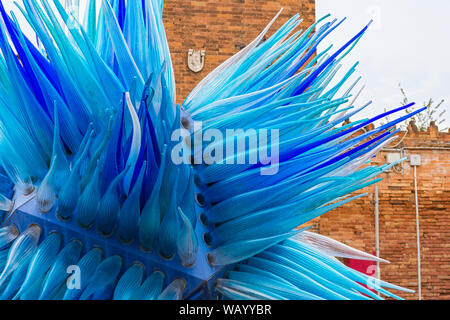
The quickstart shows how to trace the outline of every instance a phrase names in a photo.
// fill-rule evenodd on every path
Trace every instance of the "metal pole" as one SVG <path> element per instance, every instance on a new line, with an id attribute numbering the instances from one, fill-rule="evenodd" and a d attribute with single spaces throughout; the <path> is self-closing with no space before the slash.
<path id="1" fill-rule="evenodd" d="M 418 290 L 419 300 L 422 300 L 421 285 L 421 265 L 420 246 L 420 242 L 419 221 L 419 217 L 418 202 L 417 181 L 417 174 L 416 170 L 417 166 L 414 165 L 414 176 L 415 194 L 416 214 L 416 222 L 417 242 L 417 251 L 418 271 Z"/>
<path id="2" fill-rule="evenodd" d="M 379 232 L 379 195 L 378 184 L 375 184 L 375 235 L 376 255 L 377 259 L 378 258 L 380 257 Z M 379 280 L 381 278 L 380 273 L 380 264 L 379 260 L 377 260 L 376 265 L 376 278 Z M 378 296 L 380 296 L 380 292 L 377 292 Z"/>
<path id="3" fill-rule="evenodd" d="M 380 256 L 380 252 L 379 231 L 379 197 L 378 186 L 376 183 L 375 188 L 375 235 L 376 255 L 378 259 Z M 380 263 L 381 262 L 377 261 L 376 275 L 377 279 L 380 279 Z"/>

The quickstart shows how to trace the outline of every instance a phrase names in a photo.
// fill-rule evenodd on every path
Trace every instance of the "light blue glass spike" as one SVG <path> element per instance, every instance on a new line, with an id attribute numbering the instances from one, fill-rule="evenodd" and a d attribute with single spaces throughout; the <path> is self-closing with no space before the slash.
<path id="1" fill-rule="evenodd" d="M 52 209 L 55 203 L 57 197 L 56 192 L 56 187 L 54 186 L 54 182 L 56 174 L 57 166 L 56 164 L 58 155 L 53 156 L 49 171 L 48 172 L 38 189 L 36 197 L 39 206 L 39 210 L 44 213 L 46 213 Z"/>
<path id="2" fill-rule="evenodd" d="M 160 295 L 163 288 L 164 280 L 164 274 L 160 271 L 155 271 L 145 280 L 137 291 L 135 298 L 137 300 L 155 300 Z"/>
<path id="3" fill-rule="evenodd" d="M 0 251 L 0 268 L 3 270 L 6 264 L 9 250 L 7 249 L 2 249 L 4 250 Z"/>
<path id="4" fill-rule="evenodd" d="M 234 242 L 230 241 L 215 249 L 208 254 L 208 259 L 211 264 L 216 266 L 225 265 L 231 264 L 245 259 L 254 255 L 266 249 L 275 243 L 286 239 L 292 236 L 296 233 L 295 231 L 287 233 L 265 238 L 259 238 Z"/>
<path id="5" fill-rule="evenodd" d="M 13 273 L 8 283 L 8 284 L 4 290 L 2 295 L 0 296 L 0 300 L 8 300 L 12 298 L 13 298 L 14 293 L 21 288 L 23 282 L 26 275 L 26 271 L 28 267 L 31 258 L 30 256 L 25 259 Z"/>
<path id="6" fill-rule="evenodd" d="M 231 271 L 227 274 L 227 278 L 238 281 L 243 282 L 245 287 L 249 284 L 252 284 L 259 288 L 263 288 L 266 290 L 285 297 L 290 300 L 304 300 L 321 299 L 318 297 L 301 290 L 296 287 L 292 285 L 287 285 L 286 283 L 278 281 L 274 279 L 251 273 L 245 272 Z"/>
<path id="7" fill-rule="evenodd" d="M 78 261 L 82 248 L 82 243 L 78 240 L 72 240 L 62 249 L 56 258 L 54 263 L 47 274 L 42 286 L 41 292 L 38 300 L 45 300 L 51 298 L 53 293 L 54 295 L 56 290 L 58 290 L 61 285 L 65 285 L 65 281 L 67 277 L 67 269 Z"/>
<path id="8" fill-rule="evenodd" d="M 97 212 L 98 205 L 101 199 L 99 178 L 100 180 L 100 167 L 98 164 L 91 178 L 83 191 L 82 191 L 77 203 L 77 212 L 76 219 L 78 223 L 82 226 L 90 226 L 95 219 Z"/>
<path id="9" fill-rule="evenodd" d="M 90 279 L 87 286 L 84 290 L 80 297 L 80 300 L 84 300 L 88 299 L 97 292 L 101 291 L 105 287 L 116 281 L 118 275 L 122 266 L 122 259 L 117 256 L 113 256 L 106 259 L 99 264 L 94 273 Z"/>
<path id="10" fill-rule="evenodd" d="M 292 290 L 297 294 L 303 295 L 302 299 L 309 300 L 322 300 L 324 299 L 317 296 L 306 291 L 300 289 L 296 286 L 282 277 L 268 271 L 252 266 L 245 264 L 240 263 L 236 266 L 236 270 L 244 272 L 249 275 L 265 277 L 263 278 L 268 279 L 272 279 L 276 281 L 285 288 Z"/>
<path id="11" fill-rule="evenodd" d="M 40 292 L 41 287 L 44 280 L 44 277 L 42 277 L 39 279 L 34 283 L 32 285 L 28 290 L 21 295 L 20 300 L 38 300 Z"/>
<path id="12" fill-rule="evenodd" d="M 305 268 L 311 270 L 327 279 L 332 279 L 338 285 L 349 288 L 362 293 L 373 298 L 374 299 L 378 299 L 378 296 L 371 291 L 357 283 L 352 281 L 339 273 L 321 261 L 313 257 L 306 256 L 300 252 L 278 245 L 268 250 L 276 253 L 282 253 L 286 257 L 291 258 L 292 261 L 299 265 L 301 265 Z"/>
<path id="13" fill-rule="evenodd" d="M 156 181 L 151 194 L 144 207 L 142 211 L 140 220 L 139 225 L 139 238 L 140 244 L 144 249 L 149 250 L 153 249 L 158 238 L 161 220 L 160 200 L 160 191 L 165 171 L 165 161 L 162 164 Z M 162 154 L 162 158 L 165 159 L 166 158 L 167 146 L 165 146 Z"/>
<path id="14" fill-rule="evenodd" d="M 272 292 L 268 290 L 262 286 L 258 286 L 235 280 L 227 279 L 217 279 L 217 290 L 226 297 L 228 297 L 234 300 L 288 300 L 287 295 L 283 295 L 279 293 Z"/>
<path id="15" fill-rule="evenodd" d="M 120 174 L 114 179 L 106 191 L 99 203 L 97 209 L 97 227 L 99 231 L 106 235 L 110 235 L 113 230 L 116 221 L 120 210 L 120 204 L 118 191 L 118 187 L 120 183 L 122 183 L 124 177 L 126 173 L 130 168 L 128 167 Z M 86 226 L 91 226 L 94 217 L 90 217 L 89 224 L 82 223 Z"/>
<path id="16" fill-rule="evenodd" d="M 251 43 L 217 67 L 196 86 L 181 105 L 177 105 L 174 70 L 164 26 L 162 0 L 126 0 L 75 1 L 79 6 L 72 12 L 58 0 L 25 0 L 16 6 L 26 22 L 7 11 L 0 0 L 0 194 L 0 213 L 4 218 L 0 230 L 0 298 L 5 299 L 83 299 L 245 299 L 380 299 L 373 289 L 384 297 L 401 298 L 387 289 L 412 291 L 380 280 L 372 283 L 369 277 L 347 267 L 334 258 L 337 254 L 362 258 L 369 255 L 306 232 L 302 225 L 323 214 L 363 196 L 358 191 L 380 181 L 379 175 L 394 165 L 372 165 L 367 161 L 397 136 L 395 125 L 424 110 L 420 109 L 403 114 L 413 103 L 396 108 L 370 118 L 347 123 L 372 103 L 354 105 L 356 85 L 362 77 L 357 74 L 358 61 L 342 72 L 344 62 L 367 31 L 369 23 L 340 47 L 331 46 L 318 53 L 319 45 L 335 33 L 344 21 L 324 16 L 304 31 L 300 29 L 303 21 L 298 13 L 273 32 L 269 31 L 281 14 L 281 10 Z M 392 114 L 400 114 L 396 119 L 363 133 L 361 129 Z M 22 32 L 31 28 L 37 36 L 38 47 Z M 256 145 L 250 145 L 253 130 L 257 133 Z M 183 151 L 181 165 L 176 158 L 178 149 Z M 181 131 L 182 140 L 175 141 L 174 134 Z M 266 174 L 274 166 L 276 174 Z"/>
<path id="17" fill-rule="evenodd" d="M 62 187 L 58 195 L 58 206 L 56 212 L 57 215 L 63 219 L 67 219 L 71 217 L 76 207 L 80 197 L 81 191 L 81 176 L 80 171 L 81 167 L 89 149 L 91 140 L 93 133 L 91 133 L 86 144 L 82 150 L 77 160 L 73 165 L 69 177 Z"/>
<path id="18" fill-rule="evenodd" d="M 27 261 L 28 258 L 35 250 L 41 235 L 41 228 L 36 225 L 32 225 L 15 239 L 12 245 L 9 250 L 7 258 L 6 263 L 0 276 L 0 286 L 4 283 L 13 272 L 25 261 Z"/>
<path id="19" fill-rule="evenodd" d="M 253 257 L 248 260 L 248 264 L 255 267 L 260 268 L 269 272 L 277 274 L 289 281 L 301 289 L 311 293 L 319 297 L 324 299 L 341 300 L 345 300 L 345 297 L 325 287 L 311 278 L 297 270 L 291 267 L 280 264 L 273 261 L 262 258 L 257 257 Z"/>
<path id="20" fill-rule="evenodd" d="M 176 192 L 172 192 L 169 205 L 161 222 L 159 233 L 159 252 L 163 257 L 167 258 L 171 258 L 176 253 L 177 249 L 177 234 L 172 230 L 176 230 L 180 227 L 177 200 L 177 196 Z M 176 189 L 178 184 L 178 173 L 175 176 L 175 181 L 172 187 Z"/>
<path id="21" fill-rule="evenodd" d="M 93 152 L 86 168 L 82 177 L 81 183 L 81 187 L 83 190 L 94 173 L 95 169 L 98 165 L 99 158 L 100 158 L 109 141 L 112 132 L 113 118 L 112 116 L 108 116 L 109 120 L 107 126 L 102 130 L 102 134 L 97 134 L 97 139 L 103 139 L 99 143 L 97 148 L 91 152 Z M 104 111 L 108 113 L 108 108 Z"/>
<path id="22" fill-rule="evenodd" d="M 9 199 L 3 195 L 0 194 L 0 209 L 1 211 L 5 211 L 9 212 L 13 207 L 13 202 Z"/>
<path id="23" fill-rule="evenodd" d="M 280 264 L 286 266 L 290 267 L 298 271 L 304 275 L 322 286 L 328 290 L 337 294 L 347 300 L 349 299 L 356 300 L 368 300 L 370 299 L 362 295 L 356 291 L 342 287 L 334 282 L 328 280 L 326 274 L 317 274 L 314 269 L 312 270 L 304 267 L 294 262 L 282 255 L 277 255 L 270 251 L 261 253 L 260 257 Z"/>

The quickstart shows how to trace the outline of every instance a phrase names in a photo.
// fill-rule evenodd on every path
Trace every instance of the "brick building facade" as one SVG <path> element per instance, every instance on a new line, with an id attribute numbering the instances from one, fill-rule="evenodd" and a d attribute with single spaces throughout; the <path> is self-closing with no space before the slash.
<path id="1" fill-rule="evenodd" d="M 176 0 L 165 0 L 164 19 L 176 75 L 178 103 L 182 101 L 198 82 L 217 66 L 254 39 L 282 6 L 284 10 L 273 31 L 295 13 L 300 12 L 305 28 L 315 20 L 315 0 L 206 0 L 198 1 Z M 409 134 L 400 133 L 401 143 L 397 140 L 389 149 L 381 152 L 372 162 L 379 164 L 385 163 L 387 153 L 399 153 L 405 156 L 418 153 L 423 163 L 417 168 L 419 205 L 422 276 L 422 295 L 424 299 L 450 299 L 450 133 L 438 133 L 436 126 L 431 126 L 428 132 L 418 133 L 414 126 L 409 126 Z M 401 166 L 395 168 L 390 172 L 382 175 L 383 181 L 378 184 L 379 192 L 379 220 L 380 256 L 392 262 L 388 265 L 381 265 L 381 278 L 417 291 L 417 257 L 414 183 L 413 169 L 407 161 Z M 363 191 L 369 193 L 368 197 L 360 199 L 326 214 L 314 222 L 314 228 L 322 234 L 327 235 L 366 252 L 375 252 L 374 185 Z M 198 73 L 191 72 L 187 65 L 187 57 L 189 49 L 206 50 L 206 60 L 204 69 Z M 415 299 L 419 296 L 415 294 L 402 294 L 404 298 Z"/>

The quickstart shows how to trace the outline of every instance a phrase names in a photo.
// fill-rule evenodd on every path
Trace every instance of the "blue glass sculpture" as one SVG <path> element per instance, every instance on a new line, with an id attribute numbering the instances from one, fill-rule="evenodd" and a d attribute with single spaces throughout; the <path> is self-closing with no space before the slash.
<path id="1" fill-rule="evenodd" d="M 82 1 L 85 19 L 79 23 L 76 10 L 69 13 L 58 0 L 24 0 L 20 10 L 38 37 L 39 49 L 23 34 L 14 14 L 7 13 L 0 1 L 0 166 L 2 170 L 0 209 L 4 214 L 0 237 L 0 294 L 3 299 L 379 299 L 383 296 L 400 298 L 386 289 L 409 290 L 372 278 L 346 267 L 335 256 L 384 261 L 299 227 L 312 219 L 365 194 L 350 196 L 353 192 L 380 181 L 376 177 L 393 165 L 373 166 L 370 161 L 377 151 L 395 138 L 394 126 L 420 110 L 361 134 L 360 129 L 387 115 L 393 114 L 412 106 L 407 105 L 372 118 L 341 124 L 370 104 L 358 107 L 351 103 L 352 92 L 358 81 L 350 80 L 356 69 L 356 63 L 342 78 L 332 84 L 342 59 L 352 50 L 369 26 L 365 27 L 339 49 L 317 52 L 318 44 L 342 23 L 324 17 L 305 31 L 298 30 L 301 19 L 297 14 L 269 37 L 265 38 L 277 15 L 257 38 L 201 81 L 181 106 L 175 104 L 175 84 L 170 54 L 162 20 L 162 0 L 101 0 L 100 13 L 96 9 L 96 0 Z M 252 140 L 251 132 L 257 132 L 257 145 L 245 144 L 230 153 L 222 151 L 240 139 Z M 362 283 L 382 294 L 377 296 Z"/>

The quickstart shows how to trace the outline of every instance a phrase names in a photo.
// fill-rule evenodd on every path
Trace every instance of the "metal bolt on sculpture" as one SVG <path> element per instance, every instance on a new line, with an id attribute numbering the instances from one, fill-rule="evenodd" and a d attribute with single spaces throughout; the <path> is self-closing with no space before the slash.
<path id="1" fill-rule="evenodd" d="M 367 276 L 345 266 L 335 256 L 385 261 L 299 227 L 305 223 L 337 207 L 364 195 L 348 195 L 379 181 L 378 175 L 397 163 L 379 166 L 370 165 L 370 160 L 378 150 L 395 138 L 395 125 L 423 109 L 358 135 L 358 130 L 379 119 L 410 107 L 404 106 L 372 118 L 340 125 L 371 103 L 358 107 L 349 102 L 358 80 L 350 80 L 356 69 L 356 63 L 335 85 L 331 85 L 342 60 L 362 37 L 369 24 L 335 52 L 330 48 L 318 54 L 317 45 L 343 22 L 324 17 L 304 31 L 299 30 L 300 16 L 295 15 L 263 42 L 278 14 L 255 40 L 217 68 L 198 84 L 180 107 L 175 102 L 175 84 L 170 54 L 162 20 L 163 0 L 102 0 L 99 13 L 94 0 L 81 2 L 85 18 L 78 23 L 78 12 L 66 10 L 59 0 L 24 0 L 20 10 L 36 34 L 40 50 L 25 36 L 13 12 L 7 13 L 0 1 L 0 164 L 3 174 L 0 200 L 3 222 L 0 232 L 0 299 L 380 299 L 384 296 L 400 298 L 387 289 L 411 291 Z M 229 146 L 241 138 L 245 144 L 229 154 Z"/>

